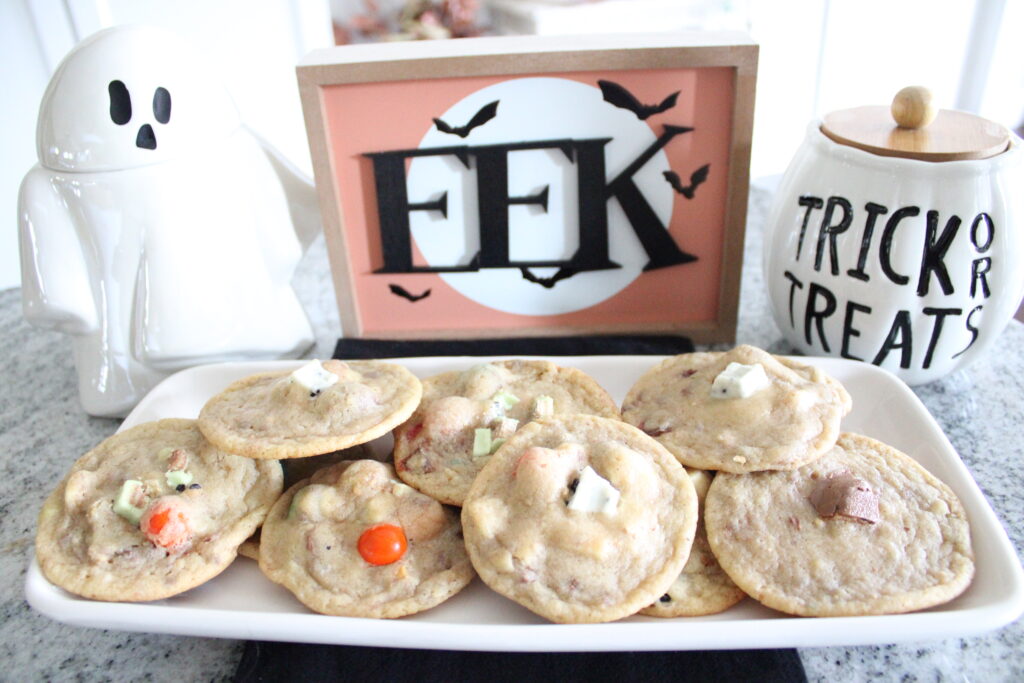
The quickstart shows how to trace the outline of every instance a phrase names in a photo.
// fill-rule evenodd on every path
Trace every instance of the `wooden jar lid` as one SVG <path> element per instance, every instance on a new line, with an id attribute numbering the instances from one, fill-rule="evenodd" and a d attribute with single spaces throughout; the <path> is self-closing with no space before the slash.
<path id="1" fill-rule="evenodd" d="M 821 132 L 836 142 L 880 155 L 935 162 L 985 159 L 1001 153 L 1007 149 L 1009 142 L 1009 132 L 1001 125 L 969 113 L 950 110 L 935 111 L 931 104 L 931 95 L 925 88 L 909 87 L 902 90 L 895 96 L 892 107 L 876 106 L 865 106 L 833 112 L 825 116 Z"/>

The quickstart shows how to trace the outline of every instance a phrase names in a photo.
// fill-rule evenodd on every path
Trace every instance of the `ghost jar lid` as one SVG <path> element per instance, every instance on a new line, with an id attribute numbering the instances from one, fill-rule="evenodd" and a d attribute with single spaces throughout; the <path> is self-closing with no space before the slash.
<path id="1" fill-rule="evenodd" d="M 176 159 L 196 159 L 198 154 L 216 154 L 217 146 L 241 129 L 240 117 L 224 83 L 217 76 L 210 60 L 174 33 L 157 27 L 141 25 L 120 25 L 97 32 L 78 43 L 58 65 L 42 97 L 37 122 L 36 140 L 39 163 L 46 169 L 72 173 L 118 171 L 157 164 Z"/>
<path id="2" fill-rule="evenodd" d="M 932 95 L 927 89 L 919 86 L 911 86 L 901 90 L 894 98 L 891 106 L 866 106 L 836 111 L 826 115 L 821 126 L 822 133 L 837 143 L 854 147 L 877 155 L 933 162 L 986 159 L 1002 153 L 1009 147 L 1010 132 L 1002 125 L 969 113 L 951 110 L 936 110 L 932 104 Z"/>

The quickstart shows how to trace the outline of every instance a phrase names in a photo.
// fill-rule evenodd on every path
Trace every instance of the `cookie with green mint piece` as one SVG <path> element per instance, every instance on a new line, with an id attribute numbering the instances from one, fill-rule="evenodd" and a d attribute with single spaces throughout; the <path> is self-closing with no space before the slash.
<path id="1" fill-rule="evenodd" d="M 421 491 L 445 503 L 460 505 L 475 476 L 501 444 L 519 429 L 537 417 L 577 413 L 590 414 L 617 419 L 619 415 L 616 403 L 593 378 L 579 370 L 540 360 L 507 360 L 478 364 L 464 371 L 446 372 L 423 380 L 423 399 L 414 414 L 395 431 L 394 463 L 401 479 Z"/>
<path id="2" fill-rule="evenodd" d="M 76 461 L 68 474 L 46 500 L 39 515 L 35 555 L 44 576 L 54 584 L 84 598 L 112 601 L 145 601 L 165 598 L 186 591 L 216 576 L 234 560 L 239 546 L 261 523 L 282 489 L 282 470 L 277 460 L 255 460 L 229 454 L 206 442 L 193 420 L 166 419 L 135 426 L 107 439 Z"/>

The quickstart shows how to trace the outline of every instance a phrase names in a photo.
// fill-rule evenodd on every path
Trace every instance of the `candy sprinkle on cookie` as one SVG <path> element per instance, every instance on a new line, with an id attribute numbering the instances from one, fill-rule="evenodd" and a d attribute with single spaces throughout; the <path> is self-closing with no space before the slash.
<path id="1" fill-rule="evenodd" d="M 361 444 L 383 435 L 408 418 L 419 402 L 422 392 L 420 381 L 403 366 L 380 361 L 349 361 L 329 360 L 322 363 L 314 360 L 294 371 L 263 373 L 241 379 L 210 399 L 201 410 L 198 420 L 199 427 L 208 440 L 226 451 L 252 458 L 283 459 L 319 455 Z"/>
<path id="2" fill-rule="evenodd" d="M 853 403 L 841 384 L 820 370 L 744 345 L 727 352 L 690 353 L 669 358 L 646 372 L 629 391 L 623 403 L 622 419 L 654 437 L 689 468 L 737 473 L 793 469 L 820 457 L 834 445 L 842 417 L 849 413 Z"/>

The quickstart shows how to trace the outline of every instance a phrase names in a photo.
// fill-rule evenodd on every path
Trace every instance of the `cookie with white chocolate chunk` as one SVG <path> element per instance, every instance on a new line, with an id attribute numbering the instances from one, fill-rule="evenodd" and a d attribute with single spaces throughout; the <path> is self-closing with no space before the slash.
<path id="1" fill-rule="evenodd" d="M 260 568 L 269 579 L 286 587 L 304 604 L 319 613 L 347 616 L 394 618 L 429 609 L 454 595 L 471 581 L 474 574 L 463 544 L 457 511 L 447 508 L 396 479 L 391 465 L 371 460 L 355 460 L 321 469 L 310 478 L 294 485 L 275 504 L 262 529 L 259 559 Z"/>
<path id="2" fill-rule="evenodd" d="M 464 371 L 447 372 L 423 380 L 423 400 L 412 417 L 395 431 L 394 463 L 400 477 L 415 488 L 445 503 L 461 505 L 468 489 L 477 474 L 498 447 L 529 421 L 539 417 L 580 413 L 619 418 L 616 403 L 598 383 L 582 371 L 539 360 L 507 360 L 479 364 Z"/>
<path id="3" fill-rule="evenodd" d="M 142 424 L 112 436 L 80 458 L 45 503 L 40 514 L 36 542 L 36 558 L 44 575 L 53 583 L 82 597 L 112 601 L 149 601 L 173 596 L 213 578 L 232 562 L 241 543 L 257 528 L 282 490 L 282 472 L 278 461 L 259 461 L 228 454 L 207 443 L 192 420 L 166 419 Z"/>
<path id="4" fill-rule="evenodd" d="M 631 388 L 623 403 L 622 418 L 657 439 L 687 467 L 736 473 L 793 469 L 818 458 L 832 447 L 839 433 L 840 420 L 852 409 L 851 398 L 839 382 L 817 368 L 773 355 L 751 346 L 741 345 L 727 352 L 691 353 L 668 358 L 645 373 Z"/>
<path id="5" fill-rule="evenodd" d="M 956 494 L 907 455 L 868 437 L 845 433 L 827 455 L 794 471 L 715 476 L 707 497 L 705 523 L 709 542 L 724 571 L 747 593 L 770 608 L 800 616 L 847 616 L 899 613 L 935 606 L 955 598 L 969 585 L 975 570 L 967 516 Z"/>
<path id="6" fill-rule="evenodd" d="M 466 546 L 478 574 L 492 589 L 550 620 L 559 623 L 591 623 L 623 618 L 654 602 L 667 591 L 687 561 L 696 528 L 697 498 L 692 482 L 675 459 L 655 441 L 626 423 L 585 414 L 535 420 L 517 432 L 488 462 L 470 488 L 462 512 Z"/>
<path id="7" fill-rule="evenodd" d="M 208 440 L 226 451 L 253 458 L 283 459 L 319 455 L 361 444 L 383 435 L 408 418 L 419 402 L 422 392 L 420 381 L 403 366 L 380 361 L 351 361 L 329 360 L 322 363 L 314 360 L 291 372 L 283 371 L 258 374 L 241 379 L 210 399 L 201 410 L 198 420 L 199 427 Z"/>

